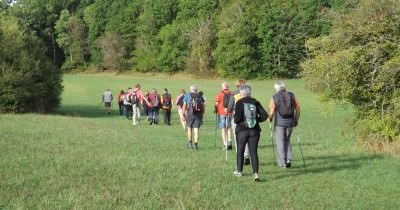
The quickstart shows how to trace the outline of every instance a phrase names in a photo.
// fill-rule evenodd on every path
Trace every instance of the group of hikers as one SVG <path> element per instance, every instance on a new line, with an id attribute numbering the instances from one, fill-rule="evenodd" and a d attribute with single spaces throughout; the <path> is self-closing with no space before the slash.
<path id="1" fill-rule="evenodd" d="M 259 101 L 251 96 L 251 86 L 247 84 L 244 80 L 237 80 L 235 83 L 237 89 L 230 91 L 227 81 L 221 84 L 221 89 L 217 94 L 215 98 L 214 111 L 216 118 L 216 128 L 220 129 L 223 143 L 223 150 L 227 151 L 232 149 L 232 139 L 235 144 L 236 154 L 236 169 L 233 174 L 238 177 L 242 177 L 243 166 L 251 163 L 253 171 L 253 177 L 256 182 L 260 180 L 258 172 L 259 168 L 258 147 L 261 129 L 260 124 L 268 119 L 270 123 L 270 128 L 272 133 L 271 123 L 274 121 L 274 125 L 277 153 L 277 162 L 280 167 L 285 168 L 291 167 L 292 155 L 292 151 L 290 140 L 293 128 L 297 126 L 300 116 L 300 108 L 298 100 L 292 92 L 286 91 L 285 84 L 280 80 L 273 85 L 276 92 L 272 97 L 269 104 L 269 114 Z M 171 125 L 171 110 L 174 104 L 172 97 L 166 87 L 162 95 L 158 94 L 156 88 L 149 92 L 142 93 L 140 84 L 136 84 L 134 88 L 129 88 L 125 91 L 121 91 L 118 100 L 120 114 L 131 120 L 134 125 L 139 124 L 140 114 L 140 110 L 142 107 L 150 125 L 154 124 L 158 124 L 159 119 L 158 115 L 161 108 L 163 112 L 165 125 Z M 188 94 L 183 88 L 175 101 L 175 106 L 177 107 L 180 121 L 183 128 L 187 133 L 187 148 L 197 150 L 199 146 L 199 130 L 202 125 L 206 106 L 206 101 L 202 92 L 198 90 L 196 85 L 191 85 Z M 103 99 L 108 115 L 111 111 L 112 94 L 108 88 L 103 95 Z"/>

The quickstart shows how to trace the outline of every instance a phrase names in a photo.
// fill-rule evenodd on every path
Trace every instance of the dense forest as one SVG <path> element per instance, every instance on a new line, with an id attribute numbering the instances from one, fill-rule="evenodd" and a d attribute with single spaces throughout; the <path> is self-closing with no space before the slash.
<path id="1" fill-rule="evenodd" d="M 187 0 L 49 0 L 43 1 L 19 0 L 7 5 L 3 2 L 2 15 L 10 15 L 16 18 L 23 30 L 29 30 L 42 40 L 47 49 L 48 56 L 63 72 L 76 71 L 119 71 L 162 72 L 174 73 L 184 71 L 197 75 L 217 75 L 225 77 L 261 78 L 279 77 L 292 78 L 299 76 L 299 64 L 307 55 L 305 44 L 307 39 L 328 34 L 331 24 L 331 11 L 346 8 L 358 1 L 351 2 L 342 0 Z"/>
<path id="2" fill-rule="evenodd" d="M 186 72 L 196 76 L 218 76 L 226 78 L 262 79 L 267 78 L 304 78 L 310 90 L 320 95 L 323 100 L 352 105 L 356 111 L 354 122 L 359 137 L 364 143 L 381 147 L 382 143 L 400 142 L 400 6 L 400 0 L 200 0 L 35 0 L 0 0 L 0 112 L 48 112 L 59 106 L 62 89 L 61 74 L 69 72 L 127 72 L 131 71 L 175 73 Z"/>

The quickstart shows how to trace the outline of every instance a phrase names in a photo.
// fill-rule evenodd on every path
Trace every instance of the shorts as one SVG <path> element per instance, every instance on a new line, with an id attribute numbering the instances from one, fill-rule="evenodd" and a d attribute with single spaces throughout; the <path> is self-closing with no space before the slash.
<path id="1" fill-rule="evenodd" d="M 230 115 L 218 115 L 218 127 L 219 129 L 226 128 L 230 128 L 231 126 L 231 120 L 232 116 Z"/>
<path id="2" fill-rule="evenodd" d="M 187 127 L 190 128 L 200 128 L 200 127 L 202 123 L 202 117 L 201 117 L 194 115 L 188 115 L 187 120 Z"/>
<path id="3" fill-rule="evenodd" d="M 108 107 L 106 108 L 111 107 L 111 102 L 105 102 L 105 107 Z"/>

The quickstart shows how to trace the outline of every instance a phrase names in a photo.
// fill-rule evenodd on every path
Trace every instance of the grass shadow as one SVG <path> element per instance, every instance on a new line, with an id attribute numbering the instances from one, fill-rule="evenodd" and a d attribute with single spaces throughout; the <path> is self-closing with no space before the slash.
<path id="1" fill-rule="evenodd" d="M 305 170 L 304 165 L 301 159 L 293 163 L 291 168 L 286 169 L 282 169 L 283 173 L 274 177 L 277 179 L 286 178 L 291 176 L 295 176 L 308 173 L 323 173 L 332 171 L 349 170 L 355 170 L 359 169 L 362 165 L 367 164 L 372 160 L 381 159 L 382 157 L 378 155 L 369 155 L 364 155 L 357 157 L 353 157 L 349 155 L 338 155 L 316 156 L 309 156 L 305 157 L 305 162 L 307 170 Z"/>
<path id="2" fill-rule="evenodd" d="M 112 111 L 110 115 L 107 114 L 105 110 L 104 105 L 92 105 L 94 106 L 88 105 L 81 105 L 78 104 L 74 105 L 61 105 L 59 109 L 56 112 L 56 114 L 64 116 L 76 117 L 95 118 L 102 118 L 117 117 L 121 117 L 118 110 L 112 109 Z"/>

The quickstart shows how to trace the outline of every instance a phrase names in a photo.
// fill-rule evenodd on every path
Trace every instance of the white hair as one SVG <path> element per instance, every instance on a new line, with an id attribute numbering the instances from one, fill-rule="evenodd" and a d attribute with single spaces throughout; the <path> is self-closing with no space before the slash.
<path id="1" fill-rule="evenodd" d="M 274 85 L 275 90 L 278 92 L 281 90 L 285 90 L 286 88 L 285 89 L 285 84 L 281 81 L 277 81 Z"/>
<path id="2" fill-rule="evenodd" d="M 221 85 L 222 89 L 227 89 L 228 87 L 228 83 L 227 82 L 223 82 Z"/>
<path id="3" fill-rule="evenodd" d="M 190 92 L 192 93 L 196 93 L 197 91 L 197 86 L 195 85 L 191 85 L 190 88 Z"/>
<path id="4" fill-rule="evenodd" d="M 241 85 L 239 89 L 240 93 L 241 96 L 244 97 L 251 96 L 251 86 L 247 85 L 248 84 L 245 84 Z"/>

